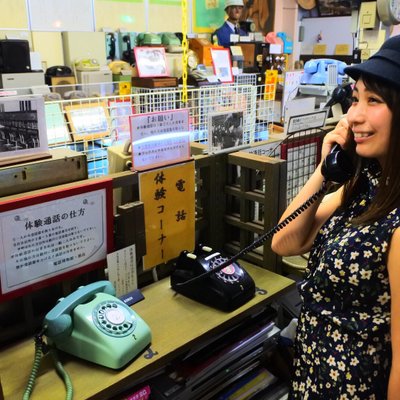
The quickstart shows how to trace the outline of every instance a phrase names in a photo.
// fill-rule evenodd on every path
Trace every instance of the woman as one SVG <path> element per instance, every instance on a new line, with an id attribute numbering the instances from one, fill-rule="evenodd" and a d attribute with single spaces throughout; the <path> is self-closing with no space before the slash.
<path id="1" fill-rule="evenodd" d="M 304 280 L 299 286 L 303 302 L 296 334 L 294 367 L 290 399 L 400 399 L 400 268 L 400 214 L 400 37 L 393 37 L 386 41 L 378 52 L 364 63 L 346 68 L 345 72 L 356 81 L 353 92 L 353 101 L 346 118 L 340 121 L 334 130 L 325 135 L 322 147 L 323 160 L 336 142 L 354 156 L 356 169 L 355 175 L 326 199 L 317 201 L 273 237 L 272 250 L 281 255 L 293 255 L 311 251 Z M 320 165 L 283 215 L 282 220 L 320 188 L 324 181 Z"/>

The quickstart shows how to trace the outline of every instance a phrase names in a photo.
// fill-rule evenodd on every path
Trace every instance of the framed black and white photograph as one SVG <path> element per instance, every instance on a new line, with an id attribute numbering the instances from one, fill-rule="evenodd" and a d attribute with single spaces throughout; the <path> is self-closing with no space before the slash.
<path id="1" fill-rule="evenodd" d="M 38 158 L 49 157 L 44 104 L 43 96 L 12 96 L 0 98 L 0 165 L 4 165 L 25 160 L 29 161 Z"/>
<path id="2" fill-rule="evenodd" d="M 208 134 L 209 132 L 208 138 L 209 148 L 210 152 L 217 152 L 221 150 L 237 147 L 243 145 L 243 111 L 237 112 L 213 113 L 209 115 Z"/>

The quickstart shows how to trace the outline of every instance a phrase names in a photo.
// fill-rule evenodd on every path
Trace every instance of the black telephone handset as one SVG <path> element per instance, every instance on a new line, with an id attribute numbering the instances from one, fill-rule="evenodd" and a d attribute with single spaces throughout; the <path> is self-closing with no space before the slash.
<path id="1" fill-rule="evenodd" d="M 126 42 L 126 51 L 125 49 L 122 53 L 122 60 L 128 62 L 131 66 L 134 62 L 133 51 L 131 47 L 131 40 L 129 35 L 124 35 L 122 39 L 125 44 Z"/>
<path id="2" fill-rule="evenodd" d="M 109 52 L 107 58 L 113 61 L 115 59 L 116 51 L 116 43 L 115 45 L 116 40 L 114 34 L 112 33 L 108 33 L 109 41 L 108 39 L 109 48 Z"/>
<path id="3" fill-rule="evenodd" d="M 324 160 L 321 167 L 321 172 L 327 181 L 341 184 L 345 182 L 351 178 L 354 174 L 354 167 L 351 159 L 347 152 L 340 147 L 342 146 L 335 144 L 328 155 Z"/>
<path id="4" fill-rule="evenodd" d="M 255 284 L 251 276 L 235 261 L 251 251 L 259 247 L 268 239 L 283 228 L 304 211 L 319 198 L 326 193 L 328 186 L 326 182 L 343 183 L 350 179 L 355 172 L 350 155 L 336 143 L 322 164 L 321 171 L 325 179 L 320 189 L 310 197 L 299 207 L 282 221 L 249 245 L 231 257 L 225 256 L 205 246 L 198 246 L 194 252 L 183 251 L 178 258 L 175 268 L 171 275 L 171 286 L 173 290 L 195 300 L 226 311 L 230 311 L 246 303 L 255 295 Z"/>
<path id="5" fill-rule="evenodd" d="M 183 251 L 178 258 L 176 264 L 175 269 L 171 275 L 171 286 L 175 291 L 195 300 L 202 303 L 224 311 L 231 311 L 241 306 L 255 296 L 255 283 L 249 274 L 236 262 L 229 263 L 223 269 L 217 270 L 220 265 L 228 261 L 229 257 L 218 251 L 213 251 L 210 247 L 199 245 L 193 252 Z M 206 278 L 194 280 L 191 284 L 181 284 L 212 271 L 216 273 L 209 274 Z"/>

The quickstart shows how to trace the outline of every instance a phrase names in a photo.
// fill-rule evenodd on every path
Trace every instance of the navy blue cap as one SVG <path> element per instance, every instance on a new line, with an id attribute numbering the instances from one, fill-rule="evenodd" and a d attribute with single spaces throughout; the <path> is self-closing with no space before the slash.
<path id="1" fill-rule="evenodd" d="M 400 35 L 397 35 L 386 40 L 377 52 L 361 64 L 353 65 L 345 68 L 344 72 L 356 81 L 361 75 L 375 78 L 380 81 L 385 82 L 400 87 Z"/>

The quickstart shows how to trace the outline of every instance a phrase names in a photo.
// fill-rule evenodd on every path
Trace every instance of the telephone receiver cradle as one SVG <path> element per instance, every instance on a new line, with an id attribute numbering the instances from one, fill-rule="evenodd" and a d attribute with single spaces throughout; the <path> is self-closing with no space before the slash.
<path id="1" fill-rule="evenodd" d="M 233 262 L 222 269 L 192 283 L 183 284 L 189 280 L 211 271 L 229 259 L 229 257 L 206 246 L 198 245 L 194 252 L 182 251 L 176 262 L 175 268 L 171 275 L 171 286 L 173 290 L 183 295 L 199 302 L 224 311 L 231 311 L 241 306 L 255 296 L 255 283 L 251 277 L 237 262 Z"/>
<path id="2" fill-rule="evenodd" d="M 95 363 L 114 369 L 118 369 L 124 366 L 148 346 L 151 341 L 151 332 L 149 327 L 139 315 L 115 296 L 115 289 L 109 281 L 99 281 L 79 288 L 74 292 L 59 301 L 53 309 L 47 313 L 43 322 L 45 335 L 48 339 L 48 343 L 65 352 Z"/>

